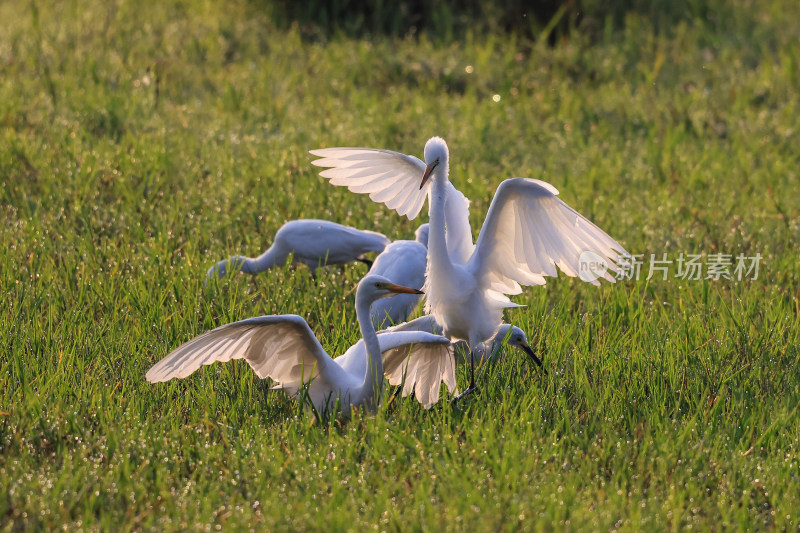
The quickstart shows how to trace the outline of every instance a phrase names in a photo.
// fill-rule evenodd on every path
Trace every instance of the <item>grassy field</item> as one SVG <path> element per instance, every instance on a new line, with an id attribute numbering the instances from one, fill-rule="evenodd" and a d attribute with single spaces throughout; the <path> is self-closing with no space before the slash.
<path id="1" fill-rule="evenodd" d="M 302 28 L 276 28 L 264 13 L 248 2 L 75 2 L 0 2 L 0 287 L 5 305 L 0 306 L 0 531 L 48 529 L 163 530 L 668 530 L 700 529 L 797 530 L 800 519 L 800 320 L 798 254 L 800 243 L 800 41 L 800 3 L 731 1 L 724 12 L 655 29 L 648 19 L 630 15 L 618 30 L 609 25 L 593 41 L 579 32 L 551 47 L 496 33 L 445 40 L 428 33 L 407 39 L 308 36 Z M 529 306 L 506 314 L 545 354 L 546 377 L 511 349 L 502 363 L 480 369 L 481 389 L 460 411 L 445 402 L 426 412 L 407 398 L 345 424 L 318 424 L 301 407 L 257 380 L 244 364 L 216 365 L 180 382 L 151 386 L 144 381 L 145 370 L 179 344 L 216 325 L 260 314 L 295 313 L 305 316 L 329 353 L 340 353 L 358 338 L 352 290 L 365 267 L 329 268 L 314 285 L 305 269 L 286 268 L 203 286 L 206 268 L 231 253 L 259 254 L 283 221 L 303 217 L 325 218 L 409 239 L 418 224 L 318 178 L 307 149 L 346 145 L 383 147 L 418 154 L 432 134 L 450 143 L 452 180 L 472 201 L 472 225 L 477 232 L 498 182 L 513 175 L 544 179 L 560 189 L 561 197 L 646 260 L 641 277 L 598 288 L 561 276 L 514 299 Z M 676 275 L 679 255 L 762 257 L 757 279 L 683 280 Z M 673 261 L 665 281 L 660 273 L 647 281 L 651 254 Z"/>

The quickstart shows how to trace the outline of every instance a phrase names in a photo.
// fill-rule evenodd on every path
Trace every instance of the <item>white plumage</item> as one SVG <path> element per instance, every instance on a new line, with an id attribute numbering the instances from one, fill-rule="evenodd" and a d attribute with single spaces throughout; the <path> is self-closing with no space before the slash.
<path id="1" fill-rule="evenodd" d="M 329 413 L 338 402 L 345 416 L 351 406 L 376 406 L 382 395 L 384 366 L 381 354 L 387 358 L 386 372 L 390 374 L 390 382 L 397 382 L 397 374 L 407 373 L 407 383 L 425 393 L 418 398 L 426 408 L 438 400 L 442 380 L 454 391 L 455 386 L 454 361 L 449 339 L 423 332 L 408 332 L 378 337 L 369 317 L 370 303 L 390 294 L 420 292 L 413 289 L 396 285 L 382 276 L 366 276 L 359 284 L 356 294 L 356 312 L 363 338 L 339 358 L 333 359 L 326 353 L 305 321 L 297 315 L 281 315 L 253 318 L 224 325 L 191 340 L 170 353 L 147 372 L 146 379 L 152 383 L 186 377 L 204 365 L 244 358 L 260 378 L 271 378 L 290 394 L 295 394 L 307 382 L 309 398 L 319 413 Z M 420 373 L 414 369 L 438 366 L 437 372 Z"/>
<path id="2" fill-rule="evenodd" d="M 504 323 L 499 328 L 497 332 L 493 337 L 479 345 L 474 351 L 475 357 L 478 361 L 489 362 L 495 362 L 501 358 L 500 350 L 504 342 L 525 352 L 538 366 L 542 367 L 542 362 L 530 346 L 525 332 L 519 327 Z M 377 332 L 379 337 L 385 334 L 396 334 L 400 332 L 418 331 L 441 335 L 443 330 L 431 315 L 425 315 L 412 320 Z M 453 344 L 455 353 L 464 353 L 469 349 L 463 341 L 459 341 Z"/>
<path id="3" fill-rule="evenodd" d="M 370 252 L 381 252 L 391 242 L 386 236 L 377 232 L 362 230 L 325 220 L 303 219 L 286 222 L 277 232 L 272 245 L 262 254 L 255 258 L 240 256 L 234 256 L 219 262 L 208 270 L 207 278 L 216 274 L 223 278 L 231 268 L 250 274 L 255 274 L 276 266 L 283 266 L 290 255 L 294 264 L 300 263 L 308 266 L 313 274 L 319 266 L 359 261 L 372 264 L 363 257 Z"/>
<path id="4" fill-rule="evenodd" d="M 627 254 L 623 247 L 592 223 L 558 198 L 558 191 L 551 185 L 539 180 L 522 178 L 509 179 L 501 183 L 493 199 L 476 244 L 472 245 L 465 199 L 449 182 L 449 151 L 443 139 L 435 137 L 428 140 L 424 149 L 425 163 L 415 157 L 388 151 L 362 148 L 335 148 L 310 151 L 323 158 L 312 162 L 317 166 L 333 167 L 320 173 L 335 185 L 347 186 L 351 191 L 369 194 L 374 201 L 381 202 L 412 219 L 419 213 L 425 198 L 429 194 L 430 227 L 426 289 L 426 309 L 443 327 L 444 334 L 454 340 L 465 340 L 473 351 L 482 342 L 495 335 L 501 323 L 504 308 L 517 306 L 506 296 L 521 293 L 521 285 L 540 285 L 545 283 L 544 276 L 557 276 L 556 267 L 569 276 L 578 276 L 582 254 L 589 253 L 603 264 L 594 267 L 596 276 L 581 278 L 598 285 L 597 276 L 612 282 Z M 465 393 L 474 389 L 472 382 Z"/>
<path id="5" fill-rule="evenodd" d="M 373 201 L 382 203 L 411 219 L 417 216 L 425 201 L 425 192 L 418 190 L 419 179 L 425 166 L 418 158 L 393 151 L 367 148 L 328 148 L 309 151 L 314 155 L 322 158 L 312 162 L 315 166 L 326 167 L 333 167 L 321 172 L 321 176 L 329 179 L 333 185 L 347 186 L 352 192 L 368 194 Z"/>
<path id="6" fill-rule="evenodd" d="M 367 148 L 329 148 L 310 150 L 311 154 L 323 158 L 312 161 L 313 166 L 332 167 L 320 172 L 321 176 L 330 179 L 331 184 L 343 186 L 356 193 L 368 194 L 373 201 L 382 203 L 413 220 L 419 213 L 430 191 L 430 187 L 420 189 L 419 182 L 427 166 L 419 158 L 391 151 Z M 447 248 L 455 261 L 465 263 L 474 250 L 469 217 L 469 200 L 448 181 L 445 185 L 448 201 L 445 207 L 448 224 Z"/>
<path id="7" fill-rule="evenodd" d="M 428 224 L 423 224 L 416 232 L 417 239 L 413 241 L 409 240 L 399 240 L 392 243 L 376 258 L 368 274 L 383 276 L 393 280 L 399 284 L 410 287 L 422 287 L 425 281 L 425 274 L 427 262 L 427 248 Z M 411 294 L 399 294 L 378 301 L 374 303 L 371 310 L 373 322 L 377 328 L 402 322 L 411 314 L 418 304 L 420 296 Z"/>

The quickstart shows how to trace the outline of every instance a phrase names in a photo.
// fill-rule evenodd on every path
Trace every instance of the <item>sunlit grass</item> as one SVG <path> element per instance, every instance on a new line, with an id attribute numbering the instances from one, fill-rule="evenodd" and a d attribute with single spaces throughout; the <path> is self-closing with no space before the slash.
<path id="1" fill-rule="evenodd" d="M 0 322 L 0 526 L 13 530 L 72 528 L 185 530 L 202 528 L 315 529 L 581 530 L 776 529 L 797 529 L 800 500 L 800 379 L 798 150 L 798 8 L 793 2 L 736 3 L 723 20 L 697 21 L 655 32 L 646 20 L 630 17 L 625 27 L 591 44 L 579 34 L 551 49 L 503 35 L 471 35 L 451 45 L 435 38 L 303 41 L 299 29 L 276 29 L 252 4 L 81 2 L 0 4 L 0 177 L 0 289 L 5 296 Z M 273 270 L 255 277 L 237 276 L 204 286 L 205 270 L 221 257 L 262 252 L 284 220 L 316 216 L 409 239 L 418 224 L 318 178 L 307 149 L 360 144 L 420 154 L 427 137 L 441 134 L 450 144 L 452 181 L 471 199 L 472 225 L 477 232 L 499 181 L 525 175 L 551 182 L 566 200 L 635 253 L 675 259 L 681 254 L 763 255 L 758 280 L 677 280 L 673 263 L 667 280 L 642 278 L 597 288 L 563 277 L 514 298 L 528 307 L 509 312 L 506 319 L 524 328 L 544 357 L 546 377 L 512 349 L 497 366 L 479 368 L 480 390 L 460 412 L 445 402 L 428 411 L 402 398 L 373 415 L 359 414 L 349 424 L 318 424 L 297 404 L 259 382 L 243 363 L 210 367 L 183 381 L 152 386 L 144 382 L 145 370 L 177 345 L 219 324 L 261 314 L 296 313 L 306 318 L 329 353 L 341 353 L 358 338 L 352 289 L 366 267 L 327 268 L 314 284 L 305 268 Z"/>

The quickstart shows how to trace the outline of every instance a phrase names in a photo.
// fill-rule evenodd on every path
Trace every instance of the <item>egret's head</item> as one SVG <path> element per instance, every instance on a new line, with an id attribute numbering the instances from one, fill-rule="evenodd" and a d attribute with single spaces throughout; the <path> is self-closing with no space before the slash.
<path id="1" fill-rule="evenodd" d="M 508 345 L 514 346 L 523 349 L 527 347 L 529 350 L 528 340 L 525 332 L 519 328 L 515 326 L 509 325 L 504 325 L 504 327 L 507 326 L 504 337 L 505 338 L 507 334 L 508 342 L 507 340 Z"/>
<path id="2" fill-rule="evenodd" d="M 430 177 L 434 170 L 440 169 L 444 169 L 445 173 L 447 172 L 449 163 L 449 153 L 448 148 L 444 140 L 439 137 L 432 137 L 427 142 L 424 149 L 424 156 L 426 167 L 419 189 L 422 189 Z"/>
<path id="3" fill-rule="evenodd" d="M 245 258 L 238 256 L 235 256 L 221 261 L 210 268 L 207 272 L 207 280 L 215 275 L 220 278 L 226 277 L 229 271 L 235 272 L 241 270 Z"/>
<path id="4" fill-rule="evenodd" d="M 507 342 L 509 346 L 514 346 L 522 350 L 540 367 L 542 367 L 542 362 L 530 346 L 525 332 L 518 327 L 507 324 L 503 324 L 496 338 L 501 339 L 507 338 Z M 545 374 L 547 373 L 545 369 Z"/>
<path id="5" fill-rule="evenodd" d="M 224 277 L 226 272 L 226 268 L 224 263 L 218 263 L 208 269 L 206 277 L 207 280 L 215 276 Z"/>
<path id="6" fill-rule="evenodd" d="M 442 164 L 447 161 L 449 153 L 446 142 L 441 137 L 431 137 L 426 143 L 424 150 L 424 155 L 425 163 L 429 165 L 438 159 Z"/>
<path id="7" fill-rule="evenodd" d="M 415 233 L 416 241 L 422 244 L 427 247 L 428 243 L 429 229 L 429 224 L 425 223 L 418 228 Z"/>
<path id="8" fill-rule="evenodd" d="M 363 278 L 359 283 L 357 290 L 357 298 L 366 298 L 371 301 L 390 296 L 394 294 L 424 294 L 422 291 L 415 289 L 395 284 L 385 277 L 377 275 L 370 275 Z"/>

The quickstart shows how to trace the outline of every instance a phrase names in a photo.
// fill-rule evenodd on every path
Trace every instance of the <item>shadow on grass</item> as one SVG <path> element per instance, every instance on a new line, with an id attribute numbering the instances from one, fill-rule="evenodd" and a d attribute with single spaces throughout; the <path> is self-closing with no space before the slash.
<path id="1" fill-rule="evenodd" d="M 513 0 L 502 3 L 473 0 L 462 1 L 406 0 L 397 3 L 380 0 L 339 0 L 331 2 L 316 0 L 289 1 L 283 0 L 250 0 L 253 10 L 267 15 L 279 28 L 297 24 L 306 39 L 321 40 L 341 34 L 356 38 L 371 35 L 383 35 L 391 37 L 405 37 L 424 31 L 438 39 L 448 41 L 459 40 L 469 33 L 516 34 L 529 39 L 547 42 L 551 45 L 568 38 L 575 31 L 587 34 L 593 40 L 602 37 L 604 31 L 620 29 L 629 13 L 648 20 L 660 33 L 683 21 L 699 20 L 712 25 L 720 24 L 731 9 L 730 4 L 716 0 L 617 0 L 610 2 L 598 0 Z"/>

